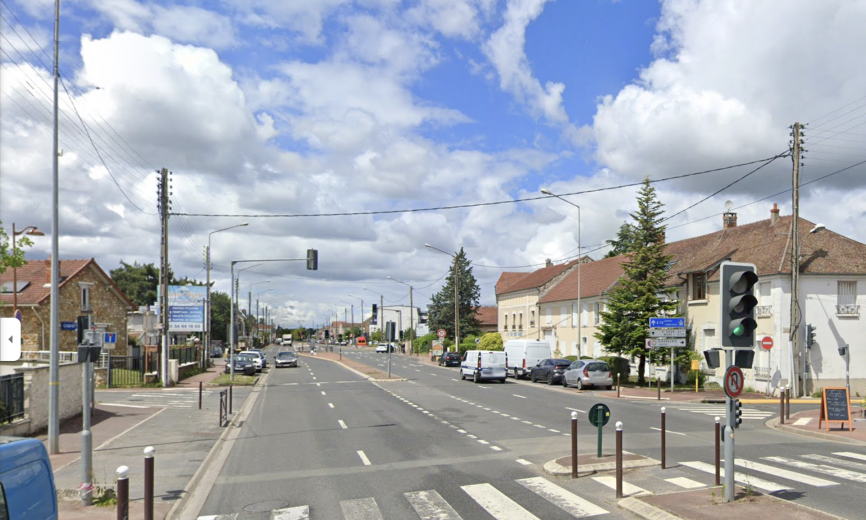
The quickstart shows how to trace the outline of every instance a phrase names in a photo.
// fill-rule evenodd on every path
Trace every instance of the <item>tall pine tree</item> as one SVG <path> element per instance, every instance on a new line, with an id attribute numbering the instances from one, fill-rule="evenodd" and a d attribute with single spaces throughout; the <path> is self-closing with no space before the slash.
<path id="1" fill-rule="evenodd" d="M 663 205 L 656 197 L 656 192 L 646 178 L 638 196 L 638 211 L 630 215 L 634 221 L 631 225 L 632 250 L 626 253 L 627 260 L 622 263 L 624 274 L 609 295 L 606 311 L 601 313 L 602 321 L 595 336 L 610 351 L 622 355 L 639 357 L 638 382 L 643 385 L 647 356 L 651 355 L 651 362 L 666 353 L 646 350 L 645 340 L 648 336 L 648 318 L 662 316 L 673 316 L 678 304 L 666 297 L 673 291 L 664 289 L 671 257 L 664 254 L 665 227 L 662 223 Z"/>
<path id="2" fill-rule="evenodd" d="M 456 255 L 458 286 L 458 302 L 460 333 L 461 338 L 471 335 L 480 335 L 480 325 L 476 317 L 475 311 L 479 304 L 480 298 L 480 289 L 472 272 L 471 264 L 462 248 Z M 430 331 L 445 329 L 447 336 L 453 340 L 455 323 L 454 316 L 455 307 L 454 302 L 455 295 L 454 286 L 455 285 L 453 263 L 452 267 L 441 290 L 433 295 L 428 310 L 428 320 Z"/>

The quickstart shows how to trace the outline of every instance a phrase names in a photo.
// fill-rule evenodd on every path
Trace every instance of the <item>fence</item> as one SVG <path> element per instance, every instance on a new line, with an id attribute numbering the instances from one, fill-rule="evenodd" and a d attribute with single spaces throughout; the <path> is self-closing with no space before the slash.
<path id="1" fill-rule="evenodd" d="M 17 418 L 24 416 L 24 374 L 11 374 L 13 375 L 0 376 L 0 424 L 11 422 Z"/>
<path id="2" fill-rule="evenodd" d="M 145 370 L 145 361 L 144 357 L 124 356 L 110 356 L 108 363 L 108 383 L 109 387 L 116 387 L 139 386 L 143 383 Z"/>
<path id="3" fill-rule="evenodd" d="M 198 362 L 197 352 L 198 348 L 194 346 L 188 347 L 171 347 L 169 359 L 177 359 L 181 365 L 188 363 Z"/>

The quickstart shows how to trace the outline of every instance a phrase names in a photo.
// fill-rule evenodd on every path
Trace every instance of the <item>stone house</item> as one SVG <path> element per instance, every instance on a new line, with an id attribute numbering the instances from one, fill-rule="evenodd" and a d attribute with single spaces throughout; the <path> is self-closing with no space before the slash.
<path id="1" fill-rule="evenodd" d="M 107 332 L 117 332 L 117 343 L 113 355 L 127 355 L 127 312 L 133 308 L 133 304 L 92 258 L 60 261 L 59 310 L 59 320 L 61 324 L 59 343 L 60 350 L 75 352 L 85 330 L 92 326 L 98 326 Z M 22 351 L 50 350 L 51 269 L 50 260 L 32 260 L 17 269 L 17 304 L 22 316 Z M 0 317 L 11 317 L 13 300 L 13 269 L 8 269 L 0 277 Z"/>

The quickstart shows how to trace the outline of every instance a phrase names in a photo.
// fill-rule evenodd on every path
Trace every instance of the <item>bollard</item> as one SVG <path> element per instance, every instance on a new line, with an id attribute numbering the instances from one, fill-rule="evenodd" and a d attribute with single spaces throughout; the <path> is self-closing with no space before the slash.
<path id="1" fill-rule="evenodd" d="M 154 516 L 154 454 L 155 450 L 151 445 L 144 449 L 145 462 L 144 469 L 144 520 L 153 520 Z"/>
<path id="2" fill-rule="evenodd" d="M 571 423 L 572 445 L 572 478 L 578 478 L 578 451 L 577 428 L 577 412 L 573 411 L 571 414 Z"/>
<path id="3" fill-rule="evenodd" d="M 666 429 L 666 408 L 662 406 L 661 411 L 661 469 L 666 469 L 666 437 L 665 433 Z"/>
<path id="4" fill-rule="evenodd" d="M 787 420 L 790 420 L 790 402 L 791 394 L 790 385 L 787 385 L 785 395 L 786 393 L 786 410 L 785 415 Z"/>
<path id="5" fill-rule="evenodd" d="M 342 360 L 342 350 L 340 347 L 339 352 L 339 359 Z"/>
<path id="6" fill-rule="evenodd" d="M 622 489 L 623 485 L 622 478 L 623 474 L 622 461 L 622 431 L 623 423 L 620 421 L 616 423 L 616 498 L 623 498 L 623 493 Z"/>
<path id="7" fill-rule="evenodd" d="M 657 378 L 658 386 L 657 384 L 658 390 L 658 396 L 657 398 L 660 402 L 661 396 L 660 398 L 661 392 L 661 381 L 660 377 Z"/>
<path id="8" fill-rule="evenodd" d="M 784 388 L 780 388 L 780 424 L 785 424 L 785 394 L 786 392 Z"/>
<path id="9" fill-rule="evenodd" d="M 232 412 L 233 401 L 232 386 L 230 383 L 229 388 L 229 397 L 228 408 L 228 412 L 231 416 Z"/>
<path id="10" fill-rule="evenodd" d="M 720 486 L 720 446 L 721 438 L 720 421 L 720 417 L 716 416 L 715 419 L 715 486 Z"/>
<path id="11" fill-rule="evenodd" d="M 117 481 L 117 489 L 116 493 L 117 501 L 117 520 L 129 520 L 129 489 L 128 474 L 129 468 L 126 466 L 121 466 L 116 469 Z"/>
<path id="12" fill-rule="evenodd" d="M 621 374 L 617 373 L 617 398 L 621 397 L 620 396 L 620 375 Z"/>
<path id="13" fill-rule="evenodd" d="M 200 380 L 199 385 L 199 396 L 198 409 L 201 410 L 202 404 L 202 383 Z"/>

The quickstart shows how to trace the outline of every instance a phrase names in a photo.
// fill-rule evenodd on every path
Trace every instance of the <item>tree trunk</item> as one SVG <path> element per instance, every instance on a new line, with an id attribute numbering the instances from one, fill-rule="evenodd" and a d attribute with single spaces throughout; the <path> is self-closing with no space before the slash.
<path id="1" fill-rule="evenodd" d="M 644 373 L 645 375 L 646 359 L 646 353 L 641 353 L 638 370 L 638 385 L 639 387 L 645 384 L 645 378 Z"/>

